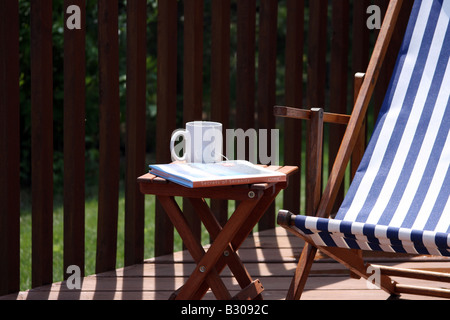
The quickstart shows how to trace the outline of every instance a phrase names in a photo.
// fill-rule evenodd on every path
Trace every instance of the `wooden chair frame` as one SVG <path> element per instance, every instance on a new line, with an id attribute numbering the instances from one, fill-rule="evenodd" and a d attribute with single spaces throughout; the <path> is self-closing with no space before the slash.
<path id="1" fill-rule="evenodd" d="M 363 131 L 368 106 L 373 92 L 402 6 L 404 0 L 391 0 L 370 61 L 366 74 L 355 74 L 355 101 L 352 116 L 329 113 L 317 108 L 306 110 L 287 107 L 276 106 L 273 111 L 276 116 L 307 120 L 310 121 L 310 131 L 308 149 L 308 166 L 309 176 L 307 180 L 307 203 L 306 214 L 322 218 L 329 218 L 340 187 L 343 180 L 348 162 L 352 159 L 352 164 L 358 166 L 365 148 Z M 278 224 L 306 241 L 287 295 L 286 299 L 300 299 L 302 293 L 313 262 L 318 250 L 344 265 L 350 270 L 353 277 L 368 279 L 372 274 L 366 273 L 370 265 L 363 262 L 362 251 L 358 250 L 333 247 L 317 247 L 309 237 L 297 231 L 293 224 L 291 214 L 283 211 L 278 214 Z M 380 272 L 379 287 L 393 296 L 405 293 L 450 298 L 450 290 L 401 285 L 392 280 L 389 276 L 405 277 L 436 281 L 450 282 L 450 274 L 446 273 L 417 270 L 410 270 L 378 266 L 372 266 Z M 339 151 L 337 155 L 325 189 L 321 193 L 322 149 L 323 126 L 324 122 L 343 124 L 347 126 Z"/>

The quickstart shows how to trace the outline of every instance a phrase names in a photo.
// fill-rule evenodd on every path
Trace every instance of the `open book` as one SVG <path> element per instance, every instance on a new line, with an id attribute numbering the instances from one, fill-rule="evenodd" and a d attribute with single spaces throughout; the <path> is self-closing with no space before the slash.
<path id="1" fill-rule="evenodd" d="M 227 161 L 215 163 L 175 163 L 155 165 L 150 165 L 150 173 L 168 180 L 191 188 L 246 184 L 272 182 L 282 182 L 286 181 L 286 174 L 265 168 L 261 166 L 255 165 L 247 161 L 239 160 L 234 161 Z"/>

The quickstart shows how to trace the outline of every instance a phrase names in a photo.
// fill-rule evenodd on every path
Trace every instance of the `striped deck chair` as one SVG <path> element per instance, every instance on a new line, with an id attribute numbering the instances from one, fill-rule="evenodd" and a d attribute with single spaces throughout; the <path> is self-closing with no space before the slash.
<path id="1" fill-rule="evenodd" d="M 374 271 L 368 273 L 369 265 L 364 263 L 359 250 L 366 250 L 425 255 L 450 256 L 450 135 L 450 109 L 449 105 L 450 89 L 450 0 L 415 0 L 411 15 L 390 84 L 371 139 L 345 198 L 334 219 L 329 218 L 334 199 L 357 136 L 377 74 L 401 6 L 401 1 L 391 1 L 366 76 L 355 104 L 355 109 L 350 118 L 344 138 L 327 186 L 322 194 L 314 216 L 295 215 L 282 209 L 278 214 L 278 223 L 306 241 L 288 296 L 299 299 L 317 249 L 347 266 L 355 276 L 373 279 Z M 405 293 L 435 296 L 450 298 L 450 289 L 422 288 L 402 285 L 391 280 L 391 275 L 450 282 L 450 274 L 379 267 L 378 287 L 395 296 Z"/>

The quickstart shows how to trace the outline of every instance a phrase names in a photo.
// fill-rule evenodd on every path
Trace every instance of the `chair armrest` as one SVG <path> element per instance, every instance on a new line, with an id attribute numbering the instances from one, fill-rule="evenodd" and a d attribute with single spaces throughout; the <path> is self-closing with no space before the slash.
<path id="1" fill-rule="evenodd" d="M 274 115 L 276 116 L 289 118 L 298 119 L 311 120 L 311 110 L 301 109 L 284 106 L 274 106 Z M 323 121 L 327 123 L 333 123 L 347 125 L 349 121 L 350 117 L 349 115 L 345 115 L 333 113 L 324 112 L 323 115 L 324 116 Z"/>

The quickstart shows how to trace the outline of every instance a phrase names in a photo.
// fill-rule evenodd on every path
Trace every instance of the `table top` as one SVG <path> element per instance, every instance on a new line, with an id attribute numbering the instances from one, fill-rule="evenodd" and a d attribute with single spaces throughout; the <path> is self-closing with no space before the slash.
<path id="1" fill-rule="evenodd" d="M 212 198 L 238 200 L 243 200 L 249 197 L 257 197 L 261 196 L 263 191 L 275 185 L 279 186 L 284 189 L 288 184 L 288 180 L 284 182 L 256 183 L 245 185 L 219 186 L 212 187 L 192 188 L 185 187 L 149 173 L 148 173 L 138 177 L 137 182 L 139 183 L 141 192 L 145 194 L 164 195 L 174 196 Z M 263 166 L 268 169 L 284 173 L 289 177 L 291 175 L 298 171 L 298 167 L 294 166 Z"/>

